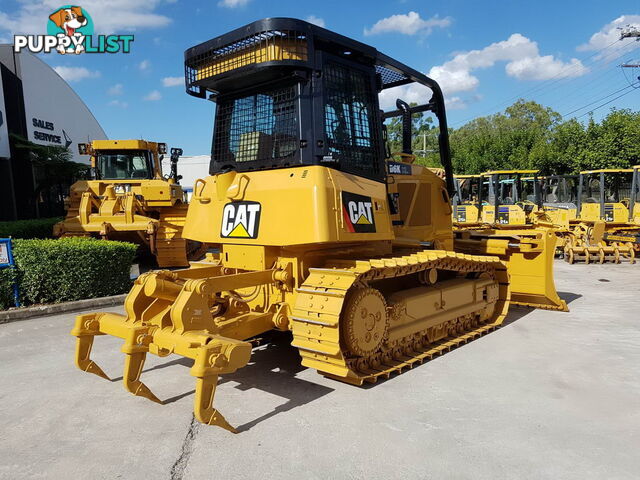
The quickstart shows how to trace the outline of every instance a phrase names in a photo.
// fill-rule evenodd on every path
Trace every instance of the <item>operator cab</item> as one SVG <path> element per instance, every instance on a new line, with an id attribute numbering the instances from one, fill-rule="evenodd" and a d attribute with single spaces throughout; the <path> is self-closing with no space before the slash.
<path id="1" fill-rule="evenodd" d="M 108 151 L 96 151 L 96 167 L 99 173 L 101 179 L 115 180 L 138 179 L 153 179 L 153 161 L 148 151 L 138 150 L 122 150 L 118 151 L 110 150 Z"/>
<path id="2" fill-rule="evenodd" d="M 233 170 L 241 172 L 315 165 L 324 166 L 384 183 L 387 175 L 383 120 L 397 115 L 410 122 L 412 113 L 431 111 L 437 116 L 441 130 L 447 132 L 443 96 L 437 83 L 424 75 L 388 57 L 369 46 L 304 21 L 287 18 L 272 18 L 258 21 L 189 49 L 185 53 L 187 93 L 212 100 L 217 104 L 212 144 L 211 175 Z M 410 107 L 403 102 L 397 102 L 398 110 L 381 114 L 378 94 L 386 89 L 418 82 L 431 90 L 432 96 L 422 105 Z M 453 195 L 453 183 L 447 134 L 439 137 L 441 162 L 446 172 L 449 193 Z"/>

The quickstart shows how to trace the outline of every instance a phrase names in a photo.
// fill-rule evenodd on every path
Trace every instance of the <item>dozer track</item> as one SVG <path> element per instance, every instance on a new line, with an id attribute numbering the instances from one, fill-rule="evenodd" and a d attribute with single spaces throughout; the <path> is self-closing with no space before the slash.
<path id="1" fill-rule="evenodd" d="M 501 325 L 507 313 L 510 300 L 509 280 L 506 266 L 496 257 L 476 256 L 443 251 L 421 251 L 407 256 L 356 261 L 330 260 L 324 268 L 310 268 L 310 274 L 298 290 L 298 296 L 292 316 L 293 345 L 299 349 L 304 366 L 314 368 L 326 376 L 357 385 L 388 377 L 490 332 Z M 367 342 L 366 333 L 351 331 L 348 324 L 349 315 L 363 313 L 352 305 L 368 295 L 372 303 L 384 301 L 388 325 L 384 328 L 373 326 L 368 333 L 385 335 L 382 345 L 374 351 L 366 351 Z M 424 292 L 419 310 L 429 314 L 415 319 L 415 306 L 409 307 L 401 299 L 410 292 L 418 290 Z M 404 291 L 401 281 L 416 273 L 427 287 Z M 376 300 L 376 285 L 396 281 L 384 299 Z M 445 271 L 456 276 L 441 282 L 435 278 L 438 271 Z M 358 340 L 365 346 L 364 350 L 359 348 Z"/>

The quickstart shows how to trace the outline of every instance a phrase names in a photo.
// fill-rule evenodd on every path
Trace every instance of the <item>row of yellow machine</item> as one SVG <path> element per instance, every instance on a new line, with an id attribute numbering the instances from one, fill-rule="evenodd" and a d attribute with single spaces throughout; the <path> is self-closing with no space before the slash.
<path id="1" fill-rule="evenodd" d="M 196 181 L 187 207 L 175 168 L 166 179 L 161 174 L 159 153 L 167 147 L 149 142 L 131 141 L 94 142 L 81 148 L 92 155 L 92 179 L 73 186 L 66 220 L 55 228 L 60 235 L 128 236 L 149 246 L 157 255 L 159 265 L 188 267 L 150 271 L 137 278 L 125 302 L 125 314 L 97 313 L 78 315 L 72 333 L 76 338 L 75 363 L 80 370 L 109 378 L 90 357 L 95 336 L 110 335 L 122 338 L 125 357 L 123 383 L 128 392 L 162 403 L 141 380 L 146 354 L 178 355 L 194 360 L 190 372 L 195 378 L 194 414 L 200 422 L 235 430 L 212 404 L 219 375 L 230 374 L 249 363 L 253 346 L 270 330 L 288 331 L 304 365 L 332 378 L 357 385 L 388 378 L 500 327 L 512 304 L 563 311 L 569 309 L 554 288 L 553 263 L 557 240 L 557 220 L 525 220 L 544 208 L 514 189 L 511 204 L 499 190 L 515 184 L 492 179 L 501 172 L 482 177 L 475 191 L 467 179 L 453 179 L 444 97 L 435 80 L 362 43 L 301 20 L 273 17 L 253 23 L 188 49 L 185 53 L 186 91 L 192 96 L 217 102 L 209 176 Z M 431 112 L 439 127 L 439 151 L 442 173 L 417 165 L 411 149 L 411 118 L 417 112 Z M 405 85 L 421 85 L 428 94 L 422 104 L 411 106 L 398 98 L 395 110 L 382 112 L 377 94 Z M 384 120 L 395 117 L 402 118 L 402 152 L 389 152 Z M 172 151 L 172 163 L 175 167 L 179 151 Z M 606 230 L 607 235 L 630 233 Z M 490 180 L 484 197 L 485 178 Z"/>
<path id="2" fill-rule="evenodd" d="M 628 261 L 635 264 L 635 257 L 640 248 L 640 165 L 629 169 L 607 169 L 584 171 L 576 175 L 561 175 L 539 176 L 539 171 L 531 170 L 491 171 L 480 175 L 456 175 L 456 192 L 453 199 L 454 208 L 453 217 L 455 228 L 480 228 L 487 224 L 523 228 L 535 226 L 544 226 L 553 229 L 558 237 L 557 251 L 571 264 L 578 261 L 602 263 Z"/>

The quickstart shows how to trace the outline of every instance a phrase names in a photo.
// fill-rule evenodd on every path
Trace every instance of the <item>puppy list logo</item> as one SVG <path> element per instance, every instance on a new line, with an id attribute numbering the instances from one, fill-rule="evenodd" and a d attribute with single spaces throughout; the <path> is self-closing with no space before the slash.
<path id="1" fill-rule="evenodd" d="M 66 5 L 59 8 L 50 14 L 47 25 L 47 35 L 14 35 L 14 52 L 18 53 L 24 48 L 33 53 L 49 53 L 54 50 L 61 54 L 99 53 L 130 53 L 131 44 L 134 40 L 134 35 L 94 35 L 94 26 L 93 21 L 87 10 L 79 6 Z"/>

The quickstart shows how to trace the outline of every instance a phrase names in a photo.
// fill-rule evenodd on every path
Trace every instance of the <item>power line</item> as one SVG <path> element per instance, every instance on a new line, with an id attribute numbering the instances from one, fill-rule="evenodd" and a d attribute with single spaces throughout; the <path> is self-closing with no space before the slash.
<path id="1" fill-rule="evenodd" d="M 582 118 L 582 117 L 590 114 L 602 107 L 607 105 L 624 96 L 634 91 L 633 89 L 630 90 L 616 97 L 609 101 L 602 104 L 583 114 L 575 118 Z"/>
<path id="2" fill-rule="evenodd" d="M 571 82 L 573 87 L 567 92 L 567 88 L 561 89 L 557 88 L 552 92 L 548 92 L 542 94 L 543 98 L 548 98 L 547 103 L 553 104 L 555 109 L 562 111 L 563 110 L 576 107 L 574 105 L 568 106 L 568 100 L 579 96 L 580 98 L 578 105 L 581 105 L 584 95 L 584 89 L 588 89 L 590 96 L 594 97 L 609 90 L 609 88 L 600 90 L 595 93 L 594 88 L 609 83 L 614 79 L 606 77 L 612 77 L 616 73 L 604 64 L 599 67 L 591 70 L 590 75 L 572 79 L 564 84 L 565 88 Z M 626 51 L 614 58 L 607 58 L 608 55 L 601 59 L 604 63 L 608 64 L 615 61 L 628 53 Z M 619 52 L 611 52 L 616 54 Z"/>
<path id="3" fill-rule="evenodd" d="M 487 113 L 495 111 L 496 108 L 509 103 L 514 100 L 552 86 L 561 81 L 567 79 L 567 73 L 579 66 L 575 63 L 564 67 L 552 77 L 544 81 L 540 84 L 523 92 L 509 98 L 496 104 L 488 109 L 484 110 L 481 114 L 452 123 L 453 126 L 468 122 L 478 116 L 482 116 Z M 614 41 L 581 60 L 585 62 L 596 56 L 601 54 L 620 40 L 614 40 Z M 618 53 L 618 49 L 608 53 L 591 63 L 594 64 L 602 61 L 612 53 Z M 569 80 L 569 81 L 577 79 L 579 77 L 575 77 Z"/>
<path id="4" fill-rule="evenodd" d="M 634 88 L 633 85 L 628 85 L 624 87 L 607 95 L 589 103 L 566 114 L 562 115 L 563 119 L 571 115 L 576 112 L 581 110 L 612 96 L 622 91 L 626 90 L 630 88 Z M 636 84 L 638 83 L 637 81 Z"/>

